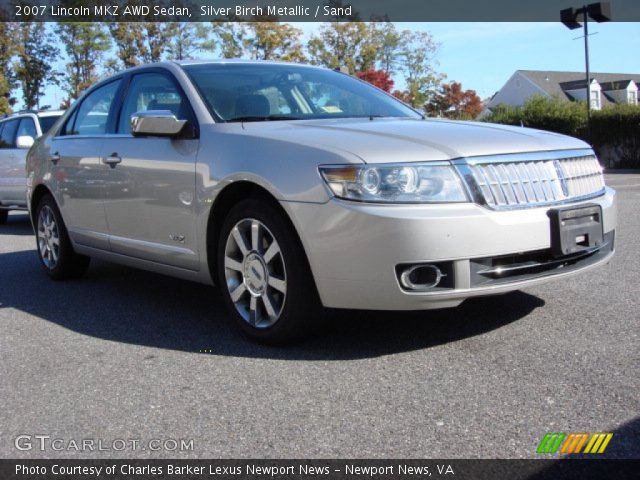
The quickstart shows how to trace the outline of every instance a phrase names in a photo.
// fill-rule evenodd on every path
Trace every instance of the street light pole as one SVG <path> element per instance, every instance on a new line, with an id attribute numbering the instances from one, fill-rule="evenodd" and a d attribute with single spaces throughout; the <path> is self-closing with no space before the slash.
<path id="1" fill-rule="evenodd" d="M 591 121 L 591 100 L 590 77 L 588 39 L 589 35 L 588 30 L 588 19 L 589 17 L 599 23 L 609 21 L 611 18 L 610 2 L 599 2 L 590 4 L 577 9 L 569 8 L 561 10 L 560 15 L 561 22 L 568 28 L 572 30 L 579 28 L 581 25 L 578 19 L 579 14 L 583 14 L 582 24 L 584 31 L 585 61 L 586 69 L 586 82 L 587 120 L 587 139 L 590 144 L 592 136 Z"/>
<path id="2" fill-rule="evenodd" d="M 589 55 L 588 40 L 588 8 L 586 5 L 582 7 L 583 13 L 584 35 L 585 54 L 586 76 L 586 89 L 587 111 L 587 140 L 590 144 L 592 139 L 591 122 L 591 100 L 590 77 Z"/>

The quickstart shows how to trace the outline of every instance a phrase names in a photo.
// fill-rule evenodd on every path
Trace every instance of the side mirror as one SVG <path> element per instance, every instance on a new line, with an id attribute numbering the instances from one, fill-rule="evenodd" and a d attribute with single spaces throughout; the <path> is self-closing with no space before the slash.
<path id="1" fill-rule="evenodd" d="M 188 120 L 178 120 L 172 112 L 168 110 L 147 110 L 149 111 L 137 112 L 131 115 L 131 129 L 133 136 L 166 136 L 170 137 L 177 136 L 183 129 Z"/>
<path id="2" fill-rule="evenodd" d="M 16 147 L 20 149 L 27 149 L 31 147 L 34 143 L 34 138 L 30 136 L 26 135 L 24 136 L 18 136 L 16 140 Z"/>

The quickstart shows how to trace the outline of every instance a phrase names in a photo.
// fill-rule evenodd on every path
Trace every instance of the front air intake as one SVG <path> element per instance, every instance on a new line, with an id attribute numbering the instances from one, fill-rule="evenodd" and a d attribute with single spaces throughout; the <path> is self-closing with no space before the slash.
<path id="1" fill-rule="evenodd" d="M 438 262 L 440 263 L 420 264 L 405 264 L 396 266 L 396 272 L 400 285 L 404 290 L 418 292 L 430 291 L 436 289 L 453 288 L 453 266 L 452 262 Z"/>

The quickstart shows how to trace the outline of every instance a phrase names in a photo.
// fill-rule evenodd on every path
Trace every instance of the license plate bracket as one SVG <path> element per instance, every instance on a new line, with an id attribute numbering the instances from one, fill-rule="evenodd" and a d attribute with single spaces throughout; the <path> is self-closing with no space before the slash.
<path id="1" fill-rule="evenodd" d="M 598 248 L 603 245 L 604 241 L 602 218 L 602 208 L 598 205 L 585 205 L 587 206 L 553 209 L 548 212 L 551 226 L 551 245 L 552 255 L 556 257 L 569 255 Z"/>

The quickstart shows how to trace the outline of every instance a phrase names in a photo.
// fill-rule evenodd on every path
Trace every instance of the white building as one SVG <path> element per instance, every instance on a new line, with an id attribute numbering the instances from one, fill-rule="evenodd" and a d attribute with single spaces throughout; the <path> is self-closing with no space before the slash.
<path id="1" fill-rule="evenodd" d="M 568 101 L 586 101 L 587 95 L 585 72 L 570 72 L 517 70 L 500 90 L 488 102 L 482 115 L 490 113 L 491 109 L 500 104 L 519 106 L 523 105 L 528 98 L 534 95 L 540 95 L 551 98 L 553 97 Z M 640 74 L 590 73 L 589 96 L 593 110 L 612 104 L 638 104 L 638 91 L 640 83 Z"/>

